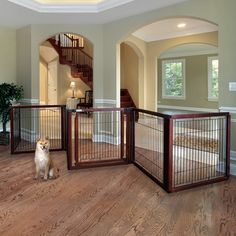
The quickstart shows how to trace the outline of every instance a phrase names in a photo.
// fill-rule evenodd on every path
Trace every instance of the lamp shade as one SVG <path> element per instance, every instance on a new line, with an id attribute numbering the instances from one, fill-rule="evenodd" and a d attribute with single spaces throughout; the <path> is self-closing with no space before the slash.
<path id="1" fill-rule="evenodd" d="M 76 86 L 74 81 L 73 80 L 70 84 L 70 86 L 71 88 L 75 88 Z"/>

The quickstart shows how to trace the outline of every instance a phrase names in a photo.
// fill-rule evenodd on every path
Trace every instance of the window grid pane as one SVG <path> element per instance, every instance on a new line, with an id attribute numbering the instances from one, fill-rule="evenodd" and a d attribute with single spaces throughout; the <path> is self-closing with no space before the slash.
<path id="1" fill-rule="evenodd" d="M 218 99 L 219 92 L 218 75 L 218 69 L 219 63 L 218 58 L 214 57 L 209 57 L 209 61 L 208 66 L 209 64 L 208 72 L 209 76 L 208 80 L 209 92 L 208 96 L 209 98 Z"/>
<path id="2" fill-rule="evenodd" d="M 164 87 L 163 88 L 163 95 L 169 97 L 180 97 L 180 98 L 184 97 L 184 71 L 183 60 L 177 60 L 173 61 L 163 61 L 163 80 Z"/>

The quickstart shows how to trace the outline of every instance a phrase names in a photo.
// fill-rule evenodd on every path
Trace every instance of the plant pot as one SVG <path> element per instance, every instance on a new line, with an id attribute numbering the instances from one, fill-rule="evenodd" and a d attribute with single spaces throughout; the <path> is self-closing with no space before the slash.
<path id="1" fill-rule="evenodd" d="M 3 133 L 5 132 L 0 132 L 0 145 L 9 145 L 10 139 L 10 133 L 9 132 Z"/>

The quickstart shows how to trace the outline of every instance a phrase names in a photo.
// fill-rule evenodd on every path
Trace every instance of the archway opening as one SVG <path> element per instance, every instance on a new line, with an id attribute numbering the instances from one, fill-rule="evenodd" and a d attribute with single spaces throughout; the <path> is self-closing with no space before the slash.
<path id="1" fill-rule="evenodd" d="M 143 107 L 143 101 L 139 98 L 141 98 L 142 92 L 143 90 L 140 91 L 142 80 L 143 82 L 143 56 L 139 49 L 136 45 L 131 42 L 127 41 L 126 41 L 120 44 L 120 86 L 121 90 L 120 94 L 121 96 L 120 103 L 121 107 Z"/>
<path id="2" fill-rule="evenodd" d="M 40 92 L 40 104 L 66 104 L 67 98 L 74 97 L 79 98 L 84 96 L 86 90 L 92 90 L 93 86 L 93 44 L 89 40 L 82 36 L 74 33 L 64 33 L 62 32 L 51 37 L 44 41 L 40 46 L 40 63 L 39 61 L 40 84 L 39 88 Z"/>
<path id="3" fill-rule="evenodd" d="M 218 92 L 219 94 L 218 77 L 219 66 L 218 59 L 218 48 L 212 45 L 199 43 L 188 43 L 173 47 L 163 52 L 157 60 L 157 95 L 158 102 L 157 107 L 159 112 L 172 113 L 170 114 L 176 113 L 203 112 L 217 112 L 218 108 Z"/>
<path id="4" fill-rule="evenodd" d="M 158 61 L 162 54 L 166 51 L 177 46 L 185 44 L 191 44 L 212 45 L 216 50 L 209 52 L 209 56 L 218 56 L 217 48 L 218 42 L 218 26 L 210 22 L 203 19 L 199 19 L 187 17 L 177 17 L 171 18 L 163 19 L 140 28 L 124 38 L 122 42 L 130 41 L 143 53 L 143 81 L 141 87 L 139 81 L 139 101 L 143 100 L 143 107 L 141 108 L 157 111 L 159 106 L 163 105 L 159 98 L 160 98 L 162 91 L 160 88 L 160 82 L 162 75 L 160 66 L 158 66 Z M 198 108 L 215 109 L 218 105 L 217 101 L 211 101 L 208 98 L 208 93 L 205 97 L 206 104 L 181 104 L 181 100 L 177 99 L 175 101 L 177 106 L 198 106 Z M 196 47 L 197 53 L 200 55 L 206 53 L 201 51 L 202 49 Z M 208 90 L 208 86 L 207 81 L 201 86 L 205 86 L 204 89 Z M 204 71 L 208 66 L 208 59 L 204 65 Z M 166 102 L 173 103 L 174 100 L 168 99 L 166 97 Z M 123 64 L 122 60 L 126 61 L 121 57 L 121 65 Z M 132 64 L 132 61 L 125 59 L 131 64 Z M 140 75 L 136 76 L 140 79 Z M 212 106 L 209 104 L 215 104 Z"/>

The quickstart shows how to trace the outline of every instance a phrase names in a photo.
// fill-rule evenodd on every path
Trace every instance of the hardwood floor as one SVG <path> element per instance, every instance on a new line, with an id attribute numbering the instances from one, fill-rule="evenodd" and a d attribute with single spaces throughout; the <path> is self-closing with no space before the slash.
<path id="1" fill-rule="evenodd" d="M 14 236 L 23 235 L 35 236 L 40 235 L 67 235 L 72 236 L 77 235 L 100 236 L 111 235 L 125 236 L 140 235 L 148 236 L 155 235 L 168 235 L 185 236 L 198 235 L 216 236 L 220 235 L 231 236 L 236 236 L 236 178 L 232 177 L 228 181 L 176 193 L 168 194 L 153 182 L 134 166 L 130 165 L 70 171 L 66 170 L 66 156 L 64 152 L 52 152 L 51 154 L 56 163 L 60 168 L 60 176 L 57 180 L 41 181 L 33 180 L 34 172 L 33 154 L 22 154 L 11 156 L 7 147 L 0 146 L 0 236 L 10 235 Z"/>

